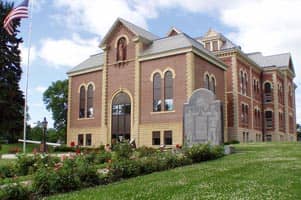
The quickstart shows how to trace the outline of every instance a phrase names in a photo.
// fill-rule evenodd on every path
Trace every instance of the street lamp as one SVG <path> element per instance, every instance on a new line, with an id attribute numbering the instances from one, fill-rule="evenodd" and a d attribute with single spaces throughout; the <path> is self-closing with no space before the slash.
<path id="1" fill-rule="evenodd" d="M 48 122 L 47 121 L 45 116 L 43 122 L 42 120 L 43 134 L 43 153 L 46 153 L 46 134 Z"/>

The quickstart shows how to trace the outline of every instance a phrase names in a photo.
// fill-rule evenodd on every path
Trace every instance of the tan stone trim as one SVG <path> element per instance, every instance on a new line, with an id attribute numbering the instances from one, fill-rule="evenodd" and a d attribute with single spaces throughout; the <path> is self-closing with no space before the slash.
<path id="1" fill-rule="evenodd" d="M 224 122 L 224 142 L 226 142 L 230 140 L 229 138 L 228 131 L 228 116 L 227 105 L 228 103 L 226 89 L 227 91 L 227 71 L 225 71 L 224 74 L 224 100 L 225 102 L 223 106 Z"/>
<path id="2" fill-rule="evenodd" d="M 120 38 L 124 37 L 126 40 L 127 46 L 129 43 L 129 39 L 127 35 L 123 34 L 121 35 L 119 35 L 116 39 L 114 44 L 114 48 L 117 48 L 117 45 Z"/>
<path id="3" fill-rule="evenodd" d="M 220 68 L 224 70 L 227 70 L 227 67 L 222 61 L 218 60 L 219 61 L 212 59 L 214 58 L 208 57 L 209 56 L 205 54 L 205 53 L 198 50 L 194 48 L 192 48 L 192 52 L 208 61 Z"/>
<path id="4" fill-rule="evenodd" d="M 103 67 L 102 66 L 100 67 L 96 67 L 91 69 L 76 71 L 78 72 L 72 72 L 66 74 L 70 77 L 84 74 L 93 72 L 97 71 L 101 71 Z"/>
<path id="5" fill-rule="evenodd" d="M 274 73 L 272 78 L 273 80 L 274 86 L 276 87 L 273 87 L 273 91 L 274 109 L 276 114 L 275 115 L 274 120 L 275 118 L 274 122 L 275 132 L 277 133 L 279 130 L 279 119 L 278 102 L 279 104 L 278 98 L 278 94 L 277 79 L 277 75 L 278 74 Z"/>
<path id="6" fill-rule="evenodd" d="M 164 114 L 174 113 L 177 111 L 173 110 L 171 111 L 164 111 L 154 112 L 150 112 L 151 115 Z"/>
<path id="7" fill-rule="evenodd" d="M 194 86 L 194 75 L 195 63 L 194 56 L 195 56 L 192 52 L 188 52 L 186 55 L 186 95 L 187 99 L 189 99 L 195 87 Z"/>
<path id="8" fill-rule="evenodd" d="M 103 57 L 104 62 L 102 76 L 102 94 L 101 99 L 102 97 L 101 114 L 101 132 L 104 133 L 104 141 L 106 141 L 106 144 L 110 144 L 111 142 L 108 136 L 107 127 L 107 72 L 107 51 L 108 50 L 104 49 L 104 54 L 103 52 L 104 59 Z"/>
<path id="9" fill-rule="evenodd" d="M 125 60 L 114 62 L 106 65 L 108 66 L 112 66 L 116 65 L 123 64 L 131 62 L 136 61 L 135 59 L 129 59 Z"/>
<path id="10" fill-rule="evenodd" d="M 89 85 L 91 84 L 93 87 L 93 91 L 95 91 L 96 87 L 93 81 L 89 81 L 91 82 L 88 82 L 86 86 L 88 90 Z"/>
<path id="11" fill-rule="evenodd" d="M 71 116 L 71 112 L 72 106 L 71 108 L 72 102 L 71 92 L 72 90 L 72 77 L 69 77 L 68 84 L 68 104 L 67 119 L 67 136 L 66 141 L 68 146 L 70 143 L 69 144 L 68 140 L 70 136 L 70 129 L 71 123 L 70 125 L 71 118 L 70 120 Z"/>
<path id="12" fill-rule="evenodd" d="M 85 83 L 81 83 L 78 88 L 77 92 L 79 95 L 80 91 L 80 88 L 83 87 L 84 87 L 86 91 L 87 88 Z"/>
<path id="13" fill-rule="evenodd" d="M 164 76 L 162 71 L 160 69 L 156 69 L 151 73 L 150 77 L 150 81 L 153 82 L 154 75 L 157 73 L 159 73 L 161 77 L 162 80 Z"/>
<path id="14" fill-rule="evenodd" d="M 112 95 L 109 102 L 108 111 L 108 140 L 110 140 L 112 133 L 111 131 L 112 127 L 112 103 L 115 96 L 121 92 L 123 92 L 127 94 L 130 98 L 131 102 L 131 134 L 130 132 L 131 138 L 132 138 L 134 130 L 133 128 L 134 126 L 134 112 L 135 108 L 134 100 L 133 96 L 128 89 L 124 88 L 120 88 L 116 90 L 115 90 Z M 109 141 L 108 144 L 111 144 L 111 141 Z"/>
<path id="15" fill-rule="evenodd" d="M 251 104 L 251 109 L 249 110 L 253 111 L 251 113 L 251 128 L 254 129 L 254 112 L 253 114 L 254 108 L 253 94 L 253 90 L 254 86 L 253 87 L 254 82 L 252 81 L 253 79 L 253 72 L 252 67 L 249 67 L 250 75 L 250 81 L 248 85 L 250 88 Z"/>
<path id="16" fill-rule="evenodd" d="M 238 93 L 238 83 L 237 66 L 237 57 L 235 53 L 232 57 L 232 75 L 233 79 L 232 83 L 233 93 L 233 118 L 234 120 L 233 125 L 233 129 L 234 135 L 238 136 L 239 118 L 239 110 Z"/>
<path id="17" fill-rule="evenodd" d="M 176 75 L 175 70 L 174 69 L 170 67 L 166 67 L 163 71 L 164 76 L 166 75 L 164 74 L 168 71 L 171 71 L 172 73 L 172 78 L 175 79 Z"/>
<path id="18" fill-rule="evenodd" d="M 133 124 L 133 129 L 131 138 L 134 139 L 135 139 L 137 145 L 141 144 L 140 143 L 139 127 L 140 111 L 140 89 L 141 85 L 140 81 L 141 75 L 140 63 L 138 59 L 139 55 L 143 48 L 143 44 L 142 41 L 138 40 L 135 43 L 135 57 L 136 55 L 135 62 L 135 81 L 134 100 L 133 104 L 134 106 L 134 113 L 131 115 L 134 115 L 133 120 L 134 120 L 132 124 Z"/>

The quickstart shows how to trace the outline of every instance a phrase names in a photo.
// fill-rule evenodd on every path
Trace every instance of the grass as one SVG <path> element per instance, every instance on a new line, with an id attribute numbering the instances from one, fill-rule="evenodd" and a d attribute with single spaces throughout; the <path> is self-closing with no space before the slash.
<path id="1" fill-rule="evenodd" d="M 100 186 L 70 193 L 53 196 L 46 198 L 49 200 L 71 200 L 84 199 L 88 200 L 111 199 L 145 199 L 149 200 L 154 199 L 212 199 L 216 200 L 223 199 L 288 199 L 301 199 L 301 144 L 294 143 L 290 144 L 269 143 L 267 144 L 258 144 L 236 145 L 237 153 L 225 157 L 218 160 L 206 162 L 189 166 L 177 168 L 169 171 L 155 173 L 126 180 L 104 186 Z"/>
<path id="2" fill-rule="evenodd" d="M 20 152 L 23 152 L 23 143 L 16 143 L 14 144 L 1 144 L 2 147 L 0 151 L 0 154 L 6 154 L 11 153 L 10 151 L 14 149 L 18 148 Z M 38 151 L 39 149 L 39 144 L 26 144 L 26 152 L 28 153 L 32 153 L 35 147 Z"/>

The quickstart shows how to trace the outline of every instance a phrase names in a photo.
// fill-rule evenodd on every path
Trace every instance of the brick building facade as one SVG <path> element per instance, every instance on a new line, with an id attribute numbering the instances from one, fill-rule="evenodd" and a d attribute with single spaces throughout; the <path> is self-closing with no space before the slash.
<path id="1" fill-rule="evenodd" d="M 109 144 L 120 139 L 134 139 L 138 146 L 174 145 L 183 143 L 183 104 L 187 102 L 193 91 L 199 88 L 208 88 L 224 103 L 224 137 L 226 141 L 233 140 L 238 140 L 242 142 L 269 140 L 295 140 L 296 136 L 295 123 L 295 104 L 294 100 L 295 90 L 293 65 L 290 55 L 286 54 L 264 57 L 260 53 L 246 54 L 242 52 L 240 48 L 222 35 L 210 29 L 204 37 L 198 38 L 192 38 L 174 28 L 164 38 L 160 38 L 145 30 L 123 19 L 117 19 L 99 46 L 104 52 L 92 56 L 68 72 L 69 86 L 67 137 L 67 144 L 73 141 L 82 146 L 98 146 L 102 144 Z"/>

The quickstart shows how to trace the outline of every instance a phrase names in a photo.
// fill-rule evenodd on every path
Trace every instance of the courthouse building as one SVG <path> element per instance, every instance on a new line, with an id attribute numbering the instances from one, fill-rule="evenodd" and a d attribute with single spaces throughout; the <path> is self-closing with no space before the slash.
<path id="1" fill-rule="evenodd" d="M 120 139 L 134 139 L 138 146 L 151 146 L 183 144 L 183 106 L 195 90 L 199 88 L 206 88 L 212 91 L 223 104 L 223 136 L 225 141 L 237 140 L 241 142 L 272 141 L 291 141 L 296 140 L 295 85 L 293 81 L 295 75 L 292 59 L 289 53 L 269 56 L 264 56 L 259 52 L 246 54 L 236 45 L 220 33 L 210 30 L 202 37 L 194 38 L 174 28 L 169 31 L 166 37 L 159 37 L 123 19 L 118 18 L 100 44 L 102 52 L 91 56 L 68 72 L 69 82 L 67 135 L 67 145 L 72 141 L 79 145 L 95 147 L 104 144 L 109 144 Z"/>

